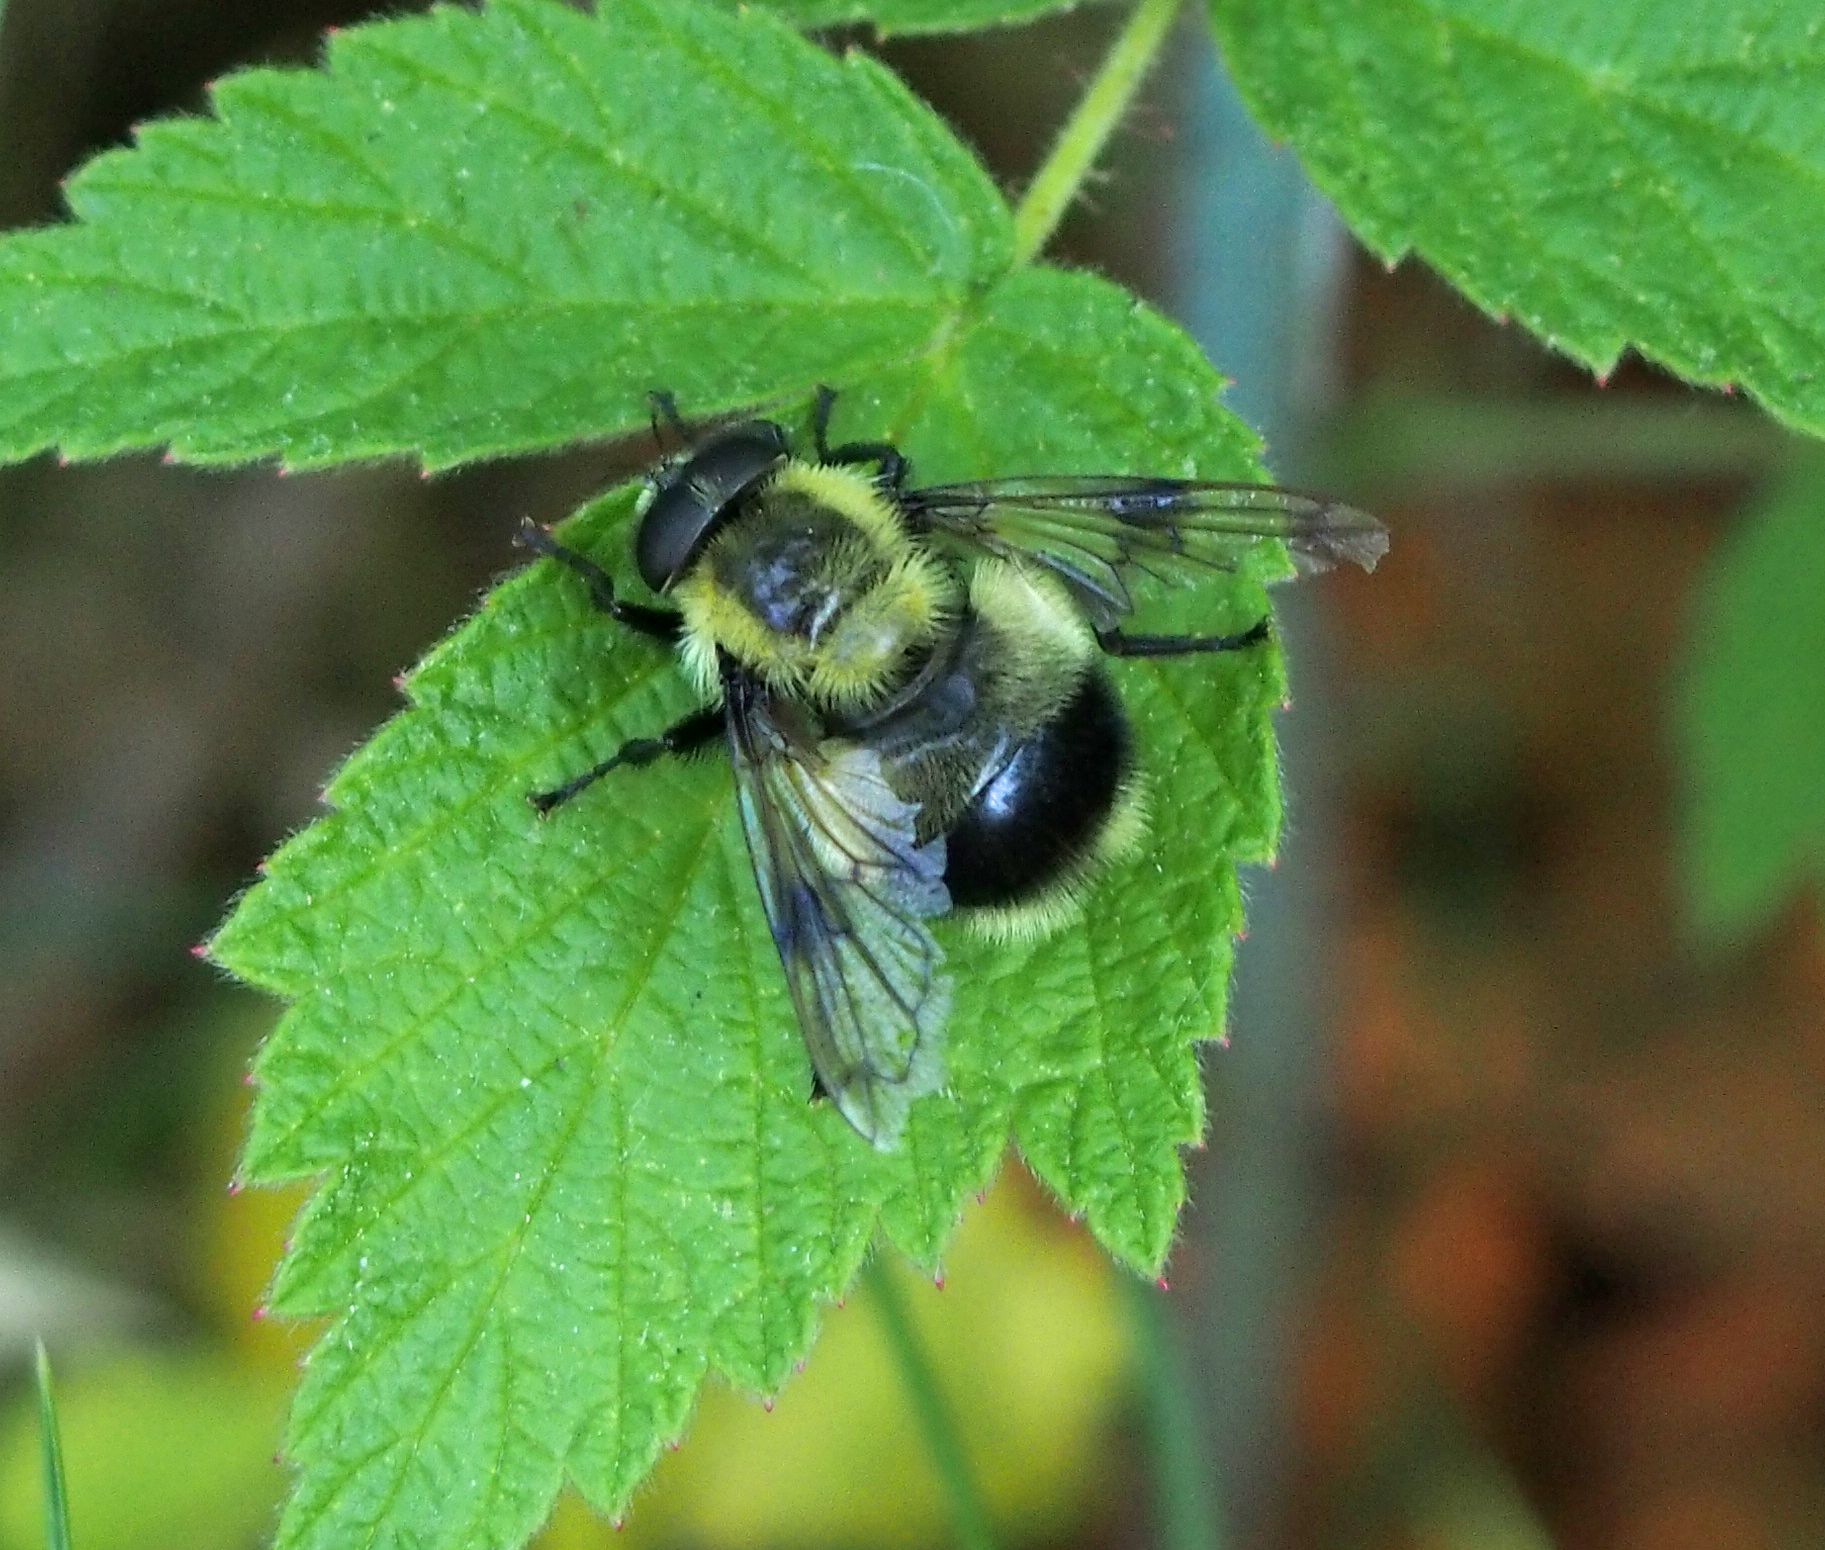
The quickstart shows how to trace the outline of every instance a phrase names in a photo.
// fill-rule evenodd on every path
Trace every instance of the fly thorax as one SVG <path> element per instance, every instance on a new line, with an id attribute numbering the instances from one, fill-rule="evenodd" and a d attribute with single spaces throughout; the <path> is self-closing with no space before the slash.
<path id="1" fill-rule="evenodd" d="M 904 565 L 891 565 L 871 577 L 867 585 L 827 622 L 817 640 L 810 690 L 815 697 L 835 708 L 855 708 L 875 703 L 910 676 L 929 653 L 943 617 L 944 599 L 923 573 L 909 573 Z"/>
<path id="2" fill-rule="evenodd" d="M 675 590 L 685 621 L 685 660 L 700 678 L 724 652 L 782 692 L 805 697 L 822 707 L 852 708 L 869 704 L 907 676 L 939 628 L 948 608 L 947 572 L 917 549 L 795 490 L 773 491 L 712 543 L 698 566 Z"/>

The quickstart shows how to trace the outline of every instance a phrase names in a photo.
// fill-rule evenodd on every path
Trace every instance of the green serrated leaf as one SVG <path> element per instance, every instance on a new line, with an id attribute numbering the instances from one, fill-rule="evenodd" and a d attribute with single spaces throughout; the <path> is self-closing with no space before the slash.
<path id="1" fill-rule="evenodd" d="M 329 42 L 324 72 L 254 70 L 226 78 L 214 94 L 218 120 L 161 121 L 141 129 L 138 149 L 99 156 L 69 184 L 68 204 L 82 222 L 0 240 L 0 459 L 17 459 L 54 444 L 83 457 L 169 442 L 181 458 L 216 463 L 271 455 L 301 467 L 409 451 L 433 466 L 604 436 L 645 424 L 647 392 L 663 384 L 705 412 L 851 377 L 922 348 L 967 295 L 1007 266 L 1007 209 L 978 164 L 892 75 L 860 52 L 833 59 L 771 16 L 647 0 L 619 0 L 592 18 L 546 0 L 499 0 L 478 14 L 455 8 L 345 31 Z"/>
<path id="2" fill-rule="evenodd" d="M 1489 312 L 1518 319 L 1554 347 L 1603 372 L 1627 346 L 1699 383 L 1743 385 L 1783 419 L 1819 434 L 1825 422 L 1825 144 L 1817 104 L 1825 67 L 1825 34 L 1815 8 L 1779 0 L 1641 0 L 1605 5 L 1573 0 L 1222 0 L 1212 17 L 1238 85 L 1271 133 L 1288 140 L 1361 238 L 1388 258 L 1415 251 Z"/>
<path id="3" fill-rule="evenodd" d="M 1012 1130 L 1032 1166 L 1115 1254 L 1150 1270 L 1165 1256 L 1183 1191 L 1179 1151 L 1203 1126 L 1195 1046 L 1221 1032 L 1232 935 L 1240 919 L 1234 864 L 1271 851 L 1279 814 L 1269 714 L 1283 692 L 1277 650 L 1117 668 L 1153 783 L 1151 837 L 1103 883 L 1088 919 L 1044 943 L 994 950 L 941 923 L 957 982 L 948 1092 L 920 1101 L 898 1153 L 876 1154 L 827 1106 L 808 1105 L 809 1069 L 751 877 L 724 759 L 626 772 L 541 824 L 524 798 L 688 708 L 690 693 L 670 656 L 593 614 L 575 580 L 543 563 L 513 577 L 410 677 L 411 705 L 345 767 L 329 791 L 335 811 L 282 849 L 212 946 L 220 963 L 296 1001 L 263 1052 L 246 1174 L 261 1182 L 322 1175 L 274 1291 L 281 1312 L 336 1320 L 310 1362 L 289 1441 L 301 1478 L 279 1539 L 283 1546 L 512 1544 L 532 1530 L 567 1476 L 602 1510 L 618 1515 L 710 1373 L 770 1393 L 809 1346 L 820 1305 L 843 1294 L 878 1230 L 927 1264 L 938 1258 L 967 1198 L 991 1178 Z M 1219 380 L 1182 334 L 1111 286 L 1087 276 L 1030 269 L 995 290 L 936 354 L 847 384 L 839 433 L 896 438 L 926 481 L 1034 469 L 1257 477 L 1253 438 L 1218 405 Z M 624 490 L 581 513 L 567 536 L 626 575 L 631 497 Z M 1259 582 L 1239 576 L 1197 591 L 1208 628 L 1240 628 L 1267 607 Z"/>
<path id="4" fill-rule="evenodd" d="M 1075 8 L 1081 0 L 761 0 L 762 5 L 801 27 L 816 28 L 864 22 L 872 24 L 882 35 L 957 32 L 1030 21 L 1041 15 Z M 727 8 L 736 8 L 748 0 L 716 0 Z"/>
<path id="5" fill-rule="evenodd" d="M 1825 575 L 1825 467 L 1814 462 L 1749 515 L 1720 551 L 1703 586 L 1678 713 L 1678 731 L 1686 787 L 1683 826 L 1690 915 L 1697 929 L 1711 937 L 1743 937 L 1805 881 L 1825 881 L 1825 684 L 1818 667 L 1825 659 L 1825 605 L 1818 579 Z"/>

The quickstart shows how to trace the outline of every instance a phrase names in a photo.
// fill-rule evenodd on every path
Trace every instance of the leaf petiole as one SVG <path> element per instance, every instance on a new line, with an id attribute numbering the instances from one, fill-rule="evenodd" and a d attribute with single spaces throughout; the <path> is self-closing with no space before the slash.
<path id="1" fill-rule="evenodd" d="M 1064 125 L 1053 148 L 1015 209 L 1013 261 L 1016 268 L 1030 263 L 1050 239 L 1152 65 L 1180 9 L 1180 0 L 1140 0 L 1084 95 Z"/>

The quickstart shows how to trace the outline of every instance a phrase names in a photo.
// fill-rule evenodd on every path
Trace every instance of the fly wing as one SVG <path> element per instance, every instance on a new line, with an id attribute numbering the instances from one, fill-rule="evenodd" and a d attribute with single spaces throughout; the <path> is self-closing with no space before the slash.
<path id="1" fill-rule="evenodd" d="M 1376 519 L 1339 501 L 1274 486 L 1118 476 L 1042 476 L 992 480 L 914 490 L 903 497 L 907 512 L 938 536 L 999 557 L 1036 561 L 1064 580 L 1097 627 L 1112 627 L 1135 608 L 1129 584 L 1137 574 L 1170 581 L 1191 579 L 1198 572 L 1233 570 L 1251 550 L 1269 539 L 1285 543 L 1301 573 L 1320 571 L 1346 561 L 1371 571 L 1387 549 L 1387 531 Z"/>
<path id="2" fill-rule="evenodd" d="M 741 816 L 759 889 L 818 1083 L 855 1129 L 883 1151 L 895 1147 L 914 1098 L 937 1089 L 944 1080 L 943 1044 L 951 997 L 940 949 L 924 921 L 949 909 L 943 838 L 919 845 L 914 835 L 918 808 L 901 800 L 887 783 L 877 752 L 853 743 L 813 738 L 776 712 L 755 684 L 733 678 L 727 685 L 729 734 Z"/>

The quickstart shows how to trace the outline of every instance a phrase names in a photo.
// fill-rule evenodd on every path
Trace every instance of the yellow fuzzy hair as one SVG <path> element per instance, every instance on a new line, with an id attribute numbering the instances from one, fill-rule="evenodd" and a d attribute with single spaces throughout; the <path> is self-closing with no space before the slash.
<path id="1" fill-rule="evenodd" d="M 1053 934 L 1080 917 L 1098 875 L 1127 857 L 1139 846 L 1147 831 L 1149 814 L 1145 782 L 1136 771 L 1121 782 L 1109 819 L 1089 850 L 1067 867 L 1063 874 L 1033 898 L 1014 904 L 980 906 L 958 912 L 958 918 L 973 934 L 999 944 L 1033 941 Z"/>
<path id="2" fill-rule="evenodd" d="M 1051 660 L 1038 672 L 1030 662 L 1014 684 L 1031 683 L 1046 698 L 1038 713 L 1048 717 L 1064 697 L 1063 684 L 1074 690 L 1097 653 L 1094 634 L 1061 582 L 1047 572 L 1008 562 L 987 559 L 977 564 L 970 583 L 970 606 L 985 621 L 1020 643 L 1021 650 L 1043 653 Z M 1014 904 L 973 907 L 958 916 L 973 933 L 999 943 L 1033 940 L 1055 933 L 1080 915 L 1097 874 L 1135 850 L 1148 828 L 1146 790 L 1138 772 L 1131 772 L 1119 786 L 1109 818 L 1088 850 L 1068 865 L 1060 876 L 1034 897 Z"/>
<path id="3" fill-rule="evenodd" d="M 1004 634 L 1057 655 L 1074 665 L 1092 659 L 1096 650 L 1094 634 L 1062 584 L 1050 573 L 1008 561 L 985 559 L 976 564 L 970 578 L 969 597 L 973 612 Z"/>

